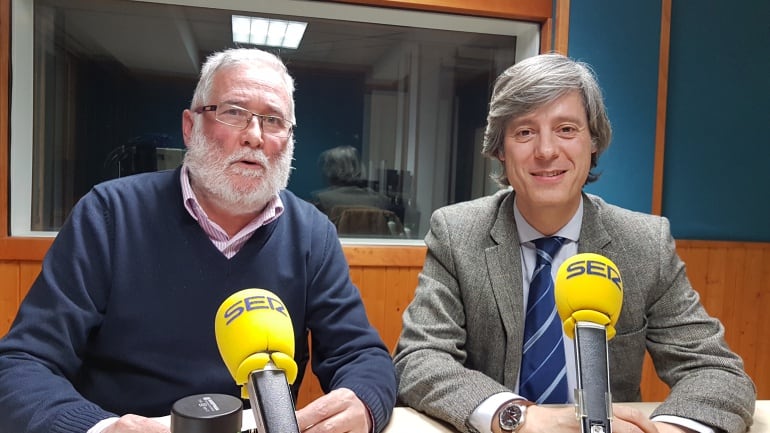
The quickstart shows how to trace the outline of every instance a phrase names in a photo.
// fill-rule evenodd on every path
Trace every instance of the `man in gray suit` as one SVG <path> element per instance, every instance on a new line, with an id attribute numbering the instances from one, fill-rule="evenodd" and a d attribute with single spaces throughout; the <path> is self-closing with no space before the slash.
<path id="1" fill-rule="evenodd" d="M 744 432 L 752 422 L 756 389 L 743 369 L 742 360 L 727 347 L 721 322 L 707 315 L 686 275 L 666 219 L 622 209 L 582 191 L 583 185 L 599 177 L 591 172 L 612 136 L 598 82 L 586 65 L 557 54 L 544 54 L 517 63 L 499 76 L 494 87 L 484 141 L 484 155 L 503 163 L 498 181 L 509 188 L 487 197 L 438 209 L 432 216 L 430 230 L 425 239 L 428 252 L 415 297 L 403 316 L 403 329 L 395 355 L 401 402 L 450 423 L 462 432 L 580 432 L 572 406 L 531 405 L 520 393 L 524 316 L 536 256 L 533 240 L 554 235 L 566 239 L 553 258 L 553 272 L 570 256 L 587 251 L 603 255 L 617 264 L 624 283 L 622 312 L 616 325 L 617 335 L 608 342 L 612 398 L 619 402 L 639 401 L 644 350 L 650 353 L 659 377 L 672 388 L 668 397 L 648 419 L 639 412 L 621 404 L 614 405 L 613 432 Z M 575 357 L 572 340 L 556 335 L 556 347 L 563 346 L 566 361 Z M 565 362 L 568 390 L 575 388 L 574 362 Z"/>

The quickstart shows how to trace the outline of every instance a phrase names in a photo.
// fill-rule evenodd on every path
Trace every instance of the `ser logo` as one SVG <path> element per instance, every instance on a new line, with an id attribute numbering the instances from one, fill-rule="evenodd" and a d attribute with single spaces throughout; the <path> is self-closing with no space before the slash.
<path id="1" fill-rule="evenodd" d="M 256 296 L 249 296 L 239 300 L 225 310 L 224 314 L 225 324 L 228 325 L 244 313 L 256 310 L 273 310 L 283 315 L 288 318 L 289 317 L 285 307 L 279 299 L 268 296 L 260 295 Z"/>
<path id="2" fill-rule="evenodd" d="M 622 283 L 619 271 L 609 264 L 601 261 L 591 260 L 583 260 L 568 264 L 567 273 L 566 280 L 585 274 L 598 276 L 606 278 L 616 285 L 619 290 L 622 291 Z"/>

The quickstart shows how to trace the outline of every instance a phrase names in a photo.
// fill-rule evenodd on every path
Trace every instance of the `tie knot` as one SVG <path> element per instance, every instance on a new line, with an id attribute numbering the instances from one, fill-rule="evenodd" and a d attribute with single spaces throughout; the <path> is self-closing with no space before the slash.
<path id="1" fill-rule="evenodd" d="M 562 237 L 555 236 L 551 237 L 546 237 L 533 240 L 537 250 L 537 259 L 538 265 L 544 261 L 550 264 L 552 262 L 553 258 L 563 244 L 566 239 Z"/>

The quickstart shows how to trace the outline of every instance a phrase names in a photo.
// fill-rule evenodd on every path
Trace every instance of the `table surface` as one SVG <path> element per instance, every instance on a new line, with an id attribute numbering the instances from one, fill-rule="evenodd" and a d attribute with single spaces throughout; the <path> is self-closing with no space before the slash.
<path id="1" fill-rule="evenodd" d="M 384 429 L 383 433 L 411 433 L 415 432 L 424 433 L 458 433 L 454 429 L 444 423 L 439 422 L 413 409 L 404 407 L 395 408 L 389 425 Z M 756 402 L 756 407 L 754 415 L 754 423 L 749 431 L 752 433 L 770 433 L 770 400 L 760 400 Z M 625 405 L 635 407 L 647 414 L 651 413 L 659 403 L 622 403 Z"/>
<path id="2" fill-rule="evenodd" d="M 405 407 L 396 407 L 389 424 L 382 432 L 385 433 L 458 433 L 452 427 L 445 423 L 436 420 L 411 408 Z M 770 433 L 770 400 L 757 400 L 754 416 L 754 422 L 749 433 Z M 622 404 L 637 408 L 646 414 L 650 414 L 659 403 L 623 403 Z M 254 431 L 254 420 L 251 410 L 244 410 L 243 428 L 245 432 Z M 168 426 L 170 422 L 169 416 L 155 419 Z"/>

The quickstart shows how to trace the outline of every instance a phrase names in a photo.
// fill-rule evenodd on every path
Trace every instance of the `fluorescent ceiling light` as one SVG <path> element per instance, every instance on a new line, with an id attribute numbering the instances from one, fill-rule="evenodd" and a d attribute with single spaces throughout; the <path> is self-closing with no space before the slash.
<path id="1" fill-rule="evenodd" d="M 267 37 L 269 24 L 267 19 L 251 18 L 250 34 L 249 43 L 256 45 L 265 45 Z"/>
<path id="2" fill-rule="evenodd" d="M 268 28 L 266 45 L 271 46 L 278 47 L 282 46 L 283 41 L 288 25 L 287 21 L 275 20 L 270 20 L 269 23 Z"/>
<path id="3" fill-rule="evenodd" d="M 296 49 L 299 45 L 306 29 L 307 23 L 303 22 L 289 22 L 287 28 L 286 33 L 284 39 L 284 46 L 290 48 Z"/>
<path id="4" fill-rule="evenodd" d="M 238 43 L 277 47 L 296 49 L 299 45 L 306 29 L 308 23 L 302 22 L 270 19 L 233 15 L 232 18 L 232 25 L 233 41 Z"/>
<path id="5" fill-rule="evenodd" d="M 233 41 L 240 43 L 249 43 L 250 25 L 251 27 L 250 19 L 247 17 L 237 16 L 233 15 L 232 18 L 232 25 Z"/>

